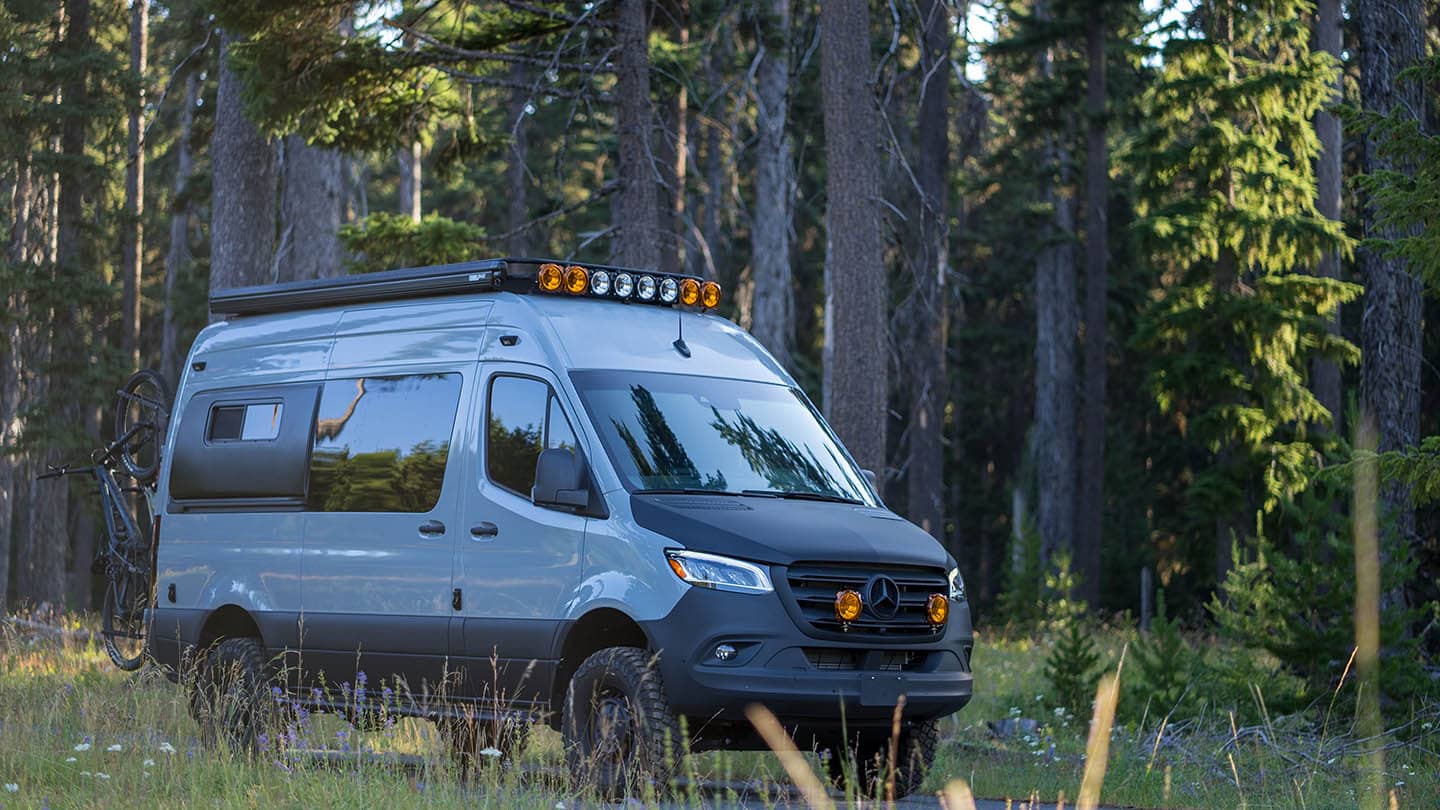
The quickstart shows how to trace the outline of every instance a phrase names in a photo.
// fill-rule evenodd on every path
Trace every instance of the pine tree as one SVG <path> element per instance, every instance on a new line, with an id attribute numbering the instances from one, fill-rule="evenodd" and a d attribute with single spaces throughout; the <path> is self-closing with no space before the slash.
<path id="1" fill-rule="evenodd" d="M 1317 264 L 1326 250 L 1349 249 L 1339 223 L 1322 217 L 1315 209 L 1314 157 L 1318 146 L 1311 120 L 1330 98 L 1336 67 L 1330 55 L 1310 51 L 1306 0 L 1269 0 L 1244 5 L 1216 0 L 1198 7 L 1189 19 L 1198 36 L 1168 41 L 1161 78 L 1142 100 L 1146 123 L 1129 147 L 1126 161 L 1137 177 L 1141 231 L 1148 253 L 1170 279 L 1139 330 L 1136 341 L 1155 355 L 1150 383 L 1160 408 L 1210 453 L 1209 463 L 1195 474 L 1186 496 L 1192 542 L 1203 545 L 1206 533 L 1212 537 L 1217 582 L 1224 580 L 1234 538 L 1245 533 L 1250 510 L 1273 511 L 1282 496 L 1303 488 L 1317 452 L 1305 426 L 1332 419 L 1306 386 L 1308 365 L 1316 356 L 1354 363 L 1355 347 L 1326 328 L 1337 306 L 1359 294 L 1355 286 L 1294 271 Z"/>

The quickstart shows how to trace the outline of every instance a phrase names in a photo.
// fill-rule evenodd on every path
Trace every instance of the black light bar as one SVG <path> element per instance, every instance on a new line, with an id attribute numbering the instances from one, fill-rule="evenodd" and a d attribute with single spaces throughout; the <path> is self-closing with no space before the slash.
<path id="1" fill-rule="evenodd" d="M 328 306 L 482 291 L 499 289 L 506 275 L 507 262 L 503 258 L 414 268 L 407 268 L 357 275 L 236 288 L 213 293 L 210 297 L 210 310 L 214 314 L 247 315 L 299 310 Z"/>

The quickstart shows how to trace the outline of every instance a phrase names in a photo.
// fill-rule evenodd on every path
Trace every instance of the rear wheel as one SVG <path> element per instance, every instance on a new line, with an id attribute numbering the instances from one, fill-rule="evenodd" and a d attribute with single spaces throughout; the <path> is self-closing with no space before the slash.
<path id="1" fill-rule="evenodd" d="M 169 386 L 161 375 L 153 370 L 145 369 L 134 373 L 117 393 L 114 417 L 115 439 L 124 441 L 118 452 L 118 461 L 127 473 L 142 483 L 150 483 L 159 472 L 162 445 L 165 437 L 172 400 Z"/>
<path id="2" fill-rule="evenodd" d="M 884 731 L 864 731 L 852 734 L 844 741 L 832 746 L 827 765 L 832 784 L 844 791 L 848 779 L 853 778 L 856 787 L 864 796 L 886 798 L 886 785 L 890 775 L 890 751 L 891 735 Z M 902 730 L 896 745 L 894 768 L 894 797 L 898 799 L 918 791 L 933 761 L 938 743 L 938 726 L 934 720 L 914 724 Z"/>
<path id="3" fill-rule="evenodd" d="M 641 649 L 616 647 L 595 652 L 580 665 L 569 683 L 564 704 L 563 732 L 568 768 L 576 788 L 592 784 L 598 786 L 605 797 L 615 799 L 649 783 L 663 794 L 686 753 L 678 722 L 668 706 L 660 676 L 649 653 Z"/>
<path id="4" fill-rule="evenodd" d="M 281 728 L 282 702 L 272 694 L 272 677 L 259 639 L 247 637 L 223 638 L 211 647 L 200 666 L 194 692 L 191 698 L 191 709 L 207 745 L 214 745 L 223 740 L 235 753 L 250 756 L 264 749 Z"/>
<path id="5" fill-rule="evenodd" d="M 102 612 L 102 633 L 105 650 L 114 664 L 124 671 L 135 671 L 142 665 L 145 651 L 145 610 L 149 597 L 149 585 L 146 578 L 138 574 L 124 572 L 112 576 L 107 585 Z"/>

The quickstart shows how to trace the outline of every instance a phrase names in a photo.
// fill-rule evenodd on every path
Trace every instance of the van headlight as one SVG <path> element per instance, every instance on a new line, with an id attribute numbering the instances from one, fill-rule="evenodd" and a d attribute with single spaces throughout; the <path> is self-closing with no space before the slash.
<path id="1" fill-rule="evenodd" d="M 949 596 L 952 601 L 963 602 L 967 601 L 967 596 L 963 579 L 959 571 L 958 567 L 950 569 L 948 573 L 949 591 Z"/>
<path id="2" fill-rule="evenodd" d="M 766 593 L 774 591 L 768 572 L 763 568 L 752 563 L 718 555 L 684 550 L 668 550 L 666 556 L 670 567 L 678 577 L 693 586 L 742 593 Z"/>

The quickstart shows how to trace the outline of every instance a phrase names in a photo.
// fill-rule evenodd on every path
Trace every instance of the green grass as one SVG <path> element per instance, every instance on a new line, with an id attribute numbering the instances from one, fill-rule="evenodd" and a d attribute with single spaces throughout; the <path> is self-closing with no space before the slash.
<path id="1" fill-rule="evenodd" d="M 201 746 L 181 689 L 150 672 L 135 676 L 117 671 L 96 647 L 7 635 L 0 645 L 0 787 L 0 807 L 273 807 L 446 805 L 553 808 L 568 795 L 558 736 L 547 731 L 532 736 L 522 775 L 511 769 L 487 769 L 468 787 L 463 787 L 430 723 L 404 719 L 379 731 L 360 733 L 333 716 L 314 717 L 304 732 L 306 747 L 332 749 L 336 762 L 270 756 L 253 762 Z M 1274 735 L 1247 734 L 1234 743 L 1227 722 L 1218 717 L 1193 722 L 1166 736 L 1153 757 L 1158 719 L 1124 725 L 1115 728 L 1102 799 L 1106 804 L 1139 807 L 1355 807 L 1354 791 L 1364 775 L 1357 757 L 1344 755 L 1333 762 L 1311 761 L 1319 718 L 1276 718 Z M 977 694 L 972 705 L 946 723 L 946 741 L 926 787 L 936 791 L 954 778 L 968 780 L 977 796 L 1013 799 L 1075 797 L 1081 781 L 1087 721 L 1059 717 L 1045 707 L 1046 684 L 1041 673 L 1046 649 L 1029 640 L 981 640 L 976 649 Z M 1385 777 L 1401 807 L 1440 807 L 1440 758 L 1435 755 L 1438 731 L 1416 724 L 1412 741 L 1387 752 Z M 749 783 L 760 789 L 787 781 L 773 755 L 754 753 L 712 753 L 689 757 L 684 770 L 694 779 Z M 1008 717 L 1030 718 L 1042 722 L 1034 734 L 995 740 L 986 723 Z M 418 766 L 355 756 L 359 752 L 406 755 Z M 1328 752 L 1350 727 L 1345 718 L 1332 718 Z M 1117 634 L 1101 641 L 1113 657 L 1123 639 Z M 688 788 L 678 800 L 694 805 L 701 797 Z"/>

